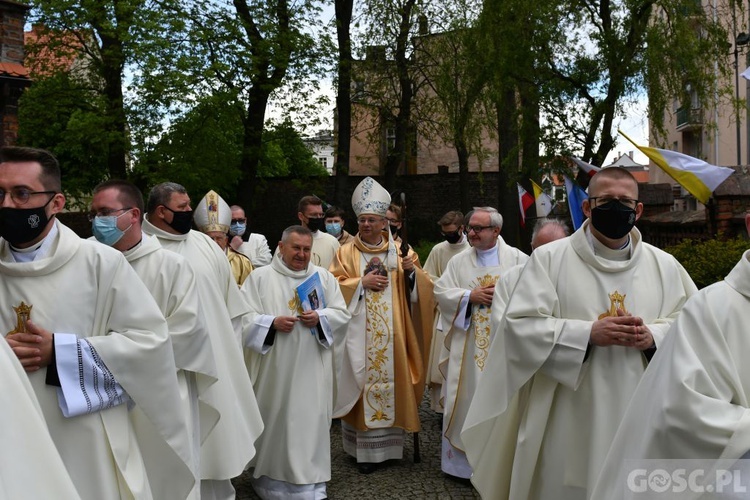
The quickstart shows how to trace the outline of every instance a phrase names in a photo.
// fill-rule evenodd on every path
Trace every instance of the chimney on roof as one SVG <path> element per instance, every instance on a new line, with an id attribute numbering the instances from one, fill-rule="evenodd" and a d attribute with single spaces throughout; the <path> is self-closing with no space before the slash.
<path id="1" fill-rule="evenodd" d="M 634 150 L 633 152 L 632 150 L 628 152 L 628 155 L 632 161 L 634 154 Z"/>

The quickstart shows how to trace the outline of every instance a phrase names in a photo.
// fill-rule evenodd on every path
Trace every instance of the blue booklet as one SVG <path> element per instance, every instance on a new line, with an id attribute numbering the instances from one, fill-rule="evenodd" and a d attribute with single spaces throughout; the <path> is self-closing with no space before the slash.
<path id="1" fill-rule="evenodd" d="M 307 311 L 321 309 L 326 307 L 325 296 L 322 284 L 320 280 L 319 274 L 316 272 L 296 288 L 300 303 L 303 311 Z M 315 336 L 317 336 L 317 328 L 312 328 L 311 333 Z"/>

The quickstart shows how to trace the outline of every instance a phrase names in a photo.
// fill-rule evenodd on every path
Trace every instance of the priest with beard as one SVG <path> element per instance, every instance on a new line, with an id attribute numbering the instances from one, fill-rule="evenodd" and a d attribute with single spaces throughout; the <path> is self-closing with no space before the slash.
<path id="1" fill-rule="evenodd" d="M 188 428 L 181 409 L 174 357 L 165 319 L 150 294 L 121 253 L 96 242 L 82 239 L 55 218 L 65 204 L 58 161 L 47 151 L 31 148 L 7 147 L 0 150 L 0 268 L 0 324 L 6 340 L 26 371 L 52 438 L 82 500 L 149 498 L 185 498 L 195 482 L 190 466 L 192 462 Z M 143 447 L 157 447 L 164 453 L 157 469 L 148 468 L 144 460 Z M 151 432 L 141 433 L 129 416 L 137 408 Z M 39 481 L 44 481 L 45 470 L 35 467 Z"/>
<path id="2" fill-rule="evenodd" d="M 589 219 L 570 237 L 543 245 L 532 253 L 509 300 L 504 316 L 494 335 L 504 337 L 504 353 L 498 360 L 499 381 L 495 394 L 501 415 L 492 444 L 502 450 L 502 457 L 495 463 L 471 463 L 472 469 L 487 468 L 486 482 L 473 481 L 483 498 L 589 500 L 601 466 L 630 399 L 656 349 L 660 349 L 667 336 L 667 331 L 696 287 L 683 267 L 670 255 L 646 243 L 634 225 L 643 212 L 643 204 L 638 201 L 638 181 L 625 169 L 613 167 L 600 170 L 591 180 L 588 199 L 583 201 L 582 210 Z M 465 429 L 461 436 L 466 446 L 473 438 Z"/>
<path id="3" fill-rule="evenodd" d="M 150 236 L 155 236 L 163 247 L 181 255 L 188 261 L 195 274 L 200 305 L 210 335 L 218 373 L 218 380 L 211 388 L 220 419 L 201 446 L 201 499 L 233 499 L 236 495 L 230 479 L 242 474 L 255 453 L 254 444 L 264 428 L 251 382 L 243 360 L 240 337 L 242 316 L 250 310 L 241 295 L 226 257 L 219 247 L 205 234 L 191 229 L 193 216 L 189 197 L 184 187 L 167 181 L 152 188 L 146 205 L 147 217 L 143 224 L 143 231 Z"/>
<path id="4" fill-rule="evenodd" d="M 369 176 L 357 186 L 352 197 L 352 206 L 357 218 L 359 230 L 352 243 L 340 248 L 331 267 L 332 273 L 336 276 L 353 317 L 342 345 L 337 345 L 336 367 L 338 387 L 335 415 L 341 417 L 344 450 L 356 459 L 361 473 L 370 473 L 387 460 L 403 458 L 404 431 L 417 432 L 420 428 L 418 409 L 424 391 L 424 345 L 429 346 L 433 311 L 432 284 L 427 274 L 416 266 L 412 254 L 400 258 L 384 218 L 390 203 L 390 194 Z M 415 323 L 425 326 L 420 331 L 415 328 Z"/>
<path id="5" fill-rule="evenodd" d="M 351 317 L 336 280 L 328 270 L 310 263 L 313 243 L 312 232 L 301 226 L 291 226 L 284 231 L 275 257 L 270 265 L 254 271 L 242 287 L 242 291 L 252 310 L 243 320 L 248 363 L 265 428 L 257 444 L 258 451 L 251 464 L 254 491 L 263 499 L 283 498 L 287 499 L 314 500 L 326 497 L 326 483 L 331 477 L 330 429 L 334 399 L 333 347 L 335 339 L 346 335 L 346 326 Z M 298 287 L 304 287 L 314 282 L 318 284 L 300 293 Z"/>

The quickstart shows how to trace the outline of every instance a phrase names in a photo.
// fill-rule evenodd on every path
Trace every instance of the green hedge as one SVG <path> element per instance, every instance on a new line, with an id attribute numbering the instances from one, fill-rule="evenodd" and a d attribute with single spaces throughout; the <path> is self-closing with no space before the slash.
<path id="1" fill-rule="evenodd" d="M 680 244 L 663 249 L 674 256 L 686 269 L 698 288 L 702 288 L 721 280 L 731 271 L 746 250 L 750 249 L 750 241 L 741 237 L 729 240 L 713 239 L 704 241 L 688 240 L 683 240 Z"/>

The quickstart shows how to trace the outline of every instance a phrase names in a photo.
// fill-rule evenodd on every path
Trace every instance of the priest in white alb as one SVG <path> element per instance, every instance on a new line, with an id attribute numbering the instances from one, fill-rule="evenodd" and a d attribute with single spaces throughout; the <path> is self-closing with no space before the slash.
<path id="1" fill-rule="evenodd" d="M 491 343 L 490 317 L 494 306 L 492 300 L 496 283 L 507 270 L 528 260 L 528 256 L 519 250 L 505 243 L 500 235 L 503 221 L 501 215 L 493 207 L 475 207 L 468 224 L 468 238 L 471 246 L 452 258 L 448 263 L 445 271 L 435 285 L 434 291 L 446 333 L 440 363 L 440 369 L 446 380 L 442 387 L 445 411 L 443 417 L 441 455 L 441 469 L 449 475 L 466 479 L 471 477 L 471 469 L 465 455 L 460 433 L 479 378 L 484 370 Z"/>
<path id="2" fill-rule="evenodd" d="M 0 299 L 0 323 L 4 337 L 27 371 L 53 440 L 81 498 L 86 500 L 119 499 L 185 498 L 196 482 L 191 471 L 192 455 L 187 424 L 181 409 L 175 363 L 166 321 L 141 281 L 120 252 L 95 242 L 82 239 L 56 219 L 56 214 L 63 210 L 66 199 L 61 192 L 60 169 L 56 159 L 45 150 L 11 147 L 0 150 Z M 143 446 L 158 447 L 164 454 L 157 470 L 147 468 L 142 451 Z M 153 431 L 144 436 L 128 416 L 135 406 Z"/>
<path id="3" fill-rule="evenodd" d="M 498 360 L 499 383 L 495 392 L 501 420 L 489 444 L 503 453 L 499 460 L 470 463 L 474 471 L 473 483 L 484 498 L 589 500 L 594 482 L 630 399 L 654 351 L 661 346 L 671 323 L 676 319 L 684 303 L 697 289 L 683 267 L 670 255 L 642 241 L 641 234 L 633 225 L 643 212 L 636 181 L 626 169 L 610 167 L 594 175 L 589 186 L 589 199 L 583 202 L 583 212 L 589 218 L 571 237 L 556 241 L 535 250 L 523 270 L 498 328 L 504 338 L 504 353 Z M 470 429 L 473 424 L 468 418 L 461 436 L 466 447 L 482 446 Z"/>
<path id="4" fill-rule="evenodd" d="M 0 394 L 0 464 L 0 500 L 15 500 L 23 498 L 63 498 L 67 500 L 80 500 L 79 495 L 52 440 L 34 391 L 29 382 L 28 377 L 6 342 L 0 340 L 0 378 L 3 382 L 3 389 Z M 44 471 L 41 479 L 39 471 Z"/>
<path id="5" fill-rule="evenodd" d="M 437 243 L 431 250 L 424 264 L 424 270 L 435 284 L 445 270 L 449 260 L 454 256 L 470 246 L 464 231 L 464 215 L 459 211 L 449 211 L 438 221 L 444 241 Z M 444 346 L 444 336 L 442 321 L 436 303 L 436 309 L 433 327 L 433 332 L 427 369 L 427 380 L 430 392 L 432 410 L 442 414 L 444 410 L 444 402 L 441 396 L 441 390 L 444 382 L 444 378 L 439 369 L 440 355 Z"/>
<path id="6" fill-rule="evenodd" d="M 747 362 L 750 340 L 747 329 L 750 322 L 750 250 L 746 252 L 725 279 L 701 290 L 687 302 L 664 344 L 660 347 L 631 400 L 602 468 L 592 498 L 620 499 L 634 497 L 628 483 L 642 482 L 659 464 L 660 459 L 688 459 L 693 462 L 678 463 L 678 467 L 694 467 L 686 471 L 686 476 L 698 469 L 700 480 L 718 477 L 726 495 L 715 498 L 747 498 L 750 450 L 750 366 Z M 722 470 L 739 471 L 733 476 L 718 476 L 709 472 L 717 466 Z M 745 214 L 745 225 L 750 235 L 750 214 Z M 692 492 L 697 497 L 698 488 L 684 492 L 683 497 Z M 698 482 L 701 487 L 718 485 Z M 636 471 L 645 468 L 645 474 Z"/>
<path id="7" fill-rule="evenodd" d="M 501 460 L 508 447 L 498 446 L 501 441 L 493 433 L 508 430 L 507 420 L 511 412 L 518 407 L 519 395 L 515 396 L 504 413 L 496 396 L 498 386 L 502 385 L 503 379 L 499 369 L 504 355 L 505 347 L 503 332 L 498 329 L 513 291 L 518 283 L 524 264 L 520 264 L 505 271 L 495 285 L 490 322 L 490 327 L 494 335 L 482 373 L 477 382 L 475 391 L 466 414 L 461 434 L 465 454 L 470 464 L 480 464 L 479 468 L 473 471 L 472 482 L 482 491 L 487 491 L 478 485 L 484 485 L 484 481 L 492 481 L 496 476 L 496 471 L 503 466 Z M 539 219 L 536 224 L 532 233 L 531 245 L 532 251 L 546 244 L 569 236 L 569 230 L 565 223 L 555 219 Z"/>
<path id="8" fill-rule="evenodd" d="M 152 188 L 147 201 L 147 218 L 143 223 L 143 232 L 157 237 L 162 246 L 183 256 L 191 266 L 195 274 L 201 310 L 210 335 L 218 372 L 218 381 L 207 390 L 220 414 L 220 420 L 201 445 L 201 499 L 232 499 L 236 496 L 230 480 L 243 472 L 255 453 L 255 442 L 263 430 L 263 424 L 253 389 L 243 358 L 240 338 L 242 316 L 250 310 L 240 293 L 226 257 L 218 246 L 205 234 L 191 229 L 193 217 L 189 197 L 184 187 L 167 181 Z"/>
<path id="9" fill-rule="evenodd" d="M 108 180 L 94 187 L 91 205 L 92 231 L 97 241 L 121 251 L 151 293 L 167 322 L 174 352 L 183 413 L 187 418 L 190 430 L 193 453 L 192 468 L 196 478 L 200 479 L 200 445 L 219 420 L 219 413 L 212 403 L 207 389 L 215 383 L 218 376 L 209 334 L 200 310 L 194 272 L 187 261 L 181 256 L 162 247 L 156 237 L 146 235 L 142 231 L 144 203 L 140 190 L 130 182 L 121 180 Z M 146 458 L 158 465 L 161 455 L 156 450 Z M 199 498 L 200 482 L 198 481 L 190 498 Z M 140 413 L 136 411 L 131 413 L 137 424 L 141 423 Z"/>
<path id="10" fill-rule="evenodd" d="M 277 252 L 270 265 L 254 271 L 243 286 L 242 291 L 252 310 L 243 320 L 248 363 L 265 426 L 264 431 L 257 443 L 257 453 L 251 464 L 254 490 L 262 499 L 318 500 L 326 497 L 326 483 L 331 477 L 331 456 L 330 429 L 334 400 L 333 344 L 335 338 L 346 334 L 346 325 L 351 317 L 336 280 L 328 270 L 310 263 L 313 241 L 312 232 L 301 226 L 291 226 L 284 231 Z"/>
<path id="11" fill-rule="evenodd" d="M 413 254 L 400 258 L 384 218 L 390 203 L 389 193 L 369 176 L 357 186 L 352 197 L 352 207 L 358 219 L 358 233 L 352 242 L 340 248 L 331 267 L 331 272 L 337 277 L 352 317 L 344 343 L 336 344 L 337 400 L 334 416 L 341 416 L 344 451 L 357 459 L 359 472 L 370 473 L 387 460 L 403 458 L 404 431 L 415 432 L 420 428 L 418 408 L 423 396 L 425 363 L 422 346 L 430 343 L 432 308 L 432 284 L 427 274 L 416 266 Z M 419 331 L 415 328 L 415 322 L 426 327 Z"/>

